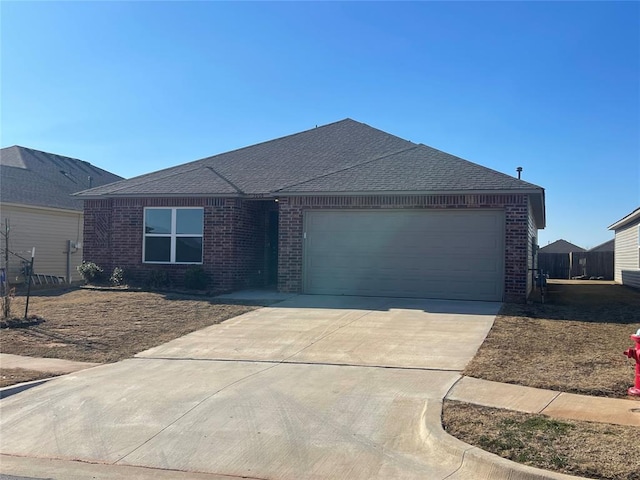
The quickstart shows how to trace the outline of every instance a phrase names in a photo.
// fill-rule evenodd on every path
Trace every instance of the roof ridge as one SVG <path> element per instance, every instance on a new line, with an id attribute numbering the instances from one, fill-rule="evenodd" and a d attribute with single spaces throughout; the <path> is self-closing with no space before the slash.
<path id="1" fill-rule="evenodd" d="M 20 159 L 25 166 L 25 169 L 31 171 L 35 171 L 27 165 L 29 158 L 24 156 L 27 154 L 41 161 L 44 156 L 49 164 L 55 163 L 53 159 L 66 163 L 70 162 L 73 167 L 79 170 L 82 170 L 81 164 L 84 167 L 94 171 L 94 173 L 102 175 L 106 174 L 118 177 L 123 180 L 125 178 L 114 173 L 97 166 L 88 161 L 77 158 L 46 151 L 17 145 L 1 148 L 2 151 L 12 149 L 16 150 Z"/>
<path id="2" fill-rule="evenodd" d="M 450 153 L 441 150 L 422 143 L 420 143 L 417 145 L 433 150 L 462 161 L 492 172 L 511 179 L 531 186 L 540 189 L 544 188 L 537 185 L 520 179 L 508 174 L 480 164 L 474 162 Z"/>
<path id="3" fill-rule="evenodd" d="M 348 117 L 341 120 L 333 122 L 291 134 L 286 135 L 254 144 L 227 151 L 197 160 L 188 163 L 193 163 L 211 159 L 221 155 L 237 152 L 258 146 L 267 144 L 281 140 L 285 138 L 290 138 L 295 137 L 318 129 L 322 129 L 334 125 L 349 121 L 377 131 L 391 137 L 397 138 L 406 142 L 416 145 L 415 143 L 393 134 L 384 131 Z"/>
<path id="4" fill-rule="evenodd" d="M 112 189 L 110 193 L 113 193 L 131 186 L 130 184 L 123 186 L 119 188 L 114 188 L 113 185 L 122 182 L 129 182 L 136 179 L 141 179 L 144 177 L 148 177 L 159 172 L 152 172 L 147 174 L 146 174 L 131 178 L 132 179 L 125 179 L 119 180 L 110 184 L 98 186 L 73 193 L 74 196 L 79 195 L 84 195 L 88 192 L 95 189 L 99 189 L 108 186 Z M 198 166 L 197 167 L 170 173 L 164 176 L 151 178 L 147 178 L 146 180 L 136 184 L 136 186 L 140 185 L 144 185 L 150 182 L 161 180 L 203 168 L 204 167 Z M 169 170 L 177 167 L 171 167 L 165 170 Z"/>
<path id="5" fill-rule="evenodd" d="M 414 142 L 406 141 L 412 143 L 412 145 L 412 146 L 386 154 L 367 160 L 336 170 L 299 182 L 288 185 L 279 189 L 275 190 L 275 192 L 286 191 L 285 189 L 300 185 L 323 178 L 355 168 L 364 165 L 378 161 L 391 156 L 411 150 L 417 148 L 419 145 L 413 143 Z"/>
<path id="6" fill-rule="evenodd" d="M 130 181 L 152 175 L 156 175 L 176 169 L 181 169 L 179 173 L 172 172 L 164 176 L 156 177 L 152 180 L 164 179 L 179 174 L 191 171 L 198 168 L 202 168 L 201 164 L 220 156 L 244 150 L 258 146 L 271 143 L 284 138 L 294 137 L 319 128 L 324 128 L 339 123 L 344 122 L 348 120 L 357 123 L 361 123 L 349 118 L 346 118 L 341 120 L 295 133 L 286 135 L 254 144 L 241 147 L 231 150 L 222 152 L 212 155 L 180 164 L 171 166 L 155 171 L 136 176 L 125 180 Z M 144 181 L 136 185 L 145 185 L 148 181 Z M 226 178 L 220 177 L 224 180 L 230 183 Z M 237 190 L 239 189 L 234 185 L 232 185 Z M 190 168 L 186 170 L 181 170 L 184 168 Z M 82 193 L 89 190 L 87 190 L 77 193 Z M 209 165 L 204 165 L 205 168 Z M 213 172 L 219 175 L 218 172 Z"/>
<path id="7" fill-rule="evenodd" d="M 27 162 L 23 155 L 23 153 L 24 147 L 15 146 L 16 149 L 18 153 L 18 156 L 23 165 L 25 170 L 30 170 L 27 164 Z"/>
<path id="8" fill-rule="evenodd" d="M 232 150 L 222 152 L 185 163 L 173 166 L 127 179 L 127 182 L 133 182 L 146 176 L 154 176 L 152 180 L 144 180 L 139 183 L 135 183 L 135 185 L 144 185 L 149 182 L 167 178 L 182 173 L 188 172 L 198 168 L 207 167 L 219 157 L 225 156 L 262 146 L 286 139 L 293 138 L 320 129 L 324 129 L 331 126 L 343 123 L 351 123 L 359 125 L 410 144 L 417 145 L 410 141 L 355 120 L 348 117 L 347 118 L 298 132 L 267 140 L 256 144 L 248 145 Z M 112 189 L 108 194 L 114 193 L 120 189 Z M 220 177 L 225 181 L 229 182 L 226 178 Z M 88 189 L 78 193 L 88 192 Z M 178 174 L 174 170 L 179 170 Z M 129 183 L 130 187 L 134 183 Z M 236 189 L 236 185 L 231 185 Z M 214 172 L 219 175 L 217 171 Z M 121 187 L 123 189 L 128 187 Z"/>
<path id="9" fill-rule="evenodd" d="M 215 170 L 213 167 L 209 166 L 205 166 L 205 168 L 209 170 L 231 186 L 231 187 L 235 189 L 237 193 L 245 194 L 245 192 L 238 187 L 224 176 Z"/>
<path id="10" fill-rule="evenodd" d="M 291 138 L 310 132 L 314 130 L 321 129 L 344 122 L 349 121 L 363 125 L 364 125 L 370 128 L 375 128 L 362 123 L 347 117 L 347 118 L 341 120 L 318 126 L 294 133 L 263 141 L 255 144 L 248 145 L 231 150 L 219 153 L 183 164 L 181 165 L 186 165 L 212 159 L 219 156 L 242 151 L 243 150 L 271 143 L 287 138 Z M 167 167 L 171 169 L 176 167 Z"/>

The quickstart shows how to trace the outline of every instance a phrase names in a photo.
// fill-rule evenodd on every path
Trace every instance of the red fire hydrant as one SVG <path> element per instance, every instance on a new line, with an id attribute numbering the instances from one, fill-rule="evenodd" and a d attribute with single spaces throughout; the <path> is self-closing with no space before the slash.
<path id="1" fill-rule="evenodd" d="M 634 396 L 640 396 L 640 328 L 635 335 L 634 333 L 629 337 L 636 342 L 635 348 L 631 347 L 624 352 L 624 355 L 636 361 L 635 376 L 635 386 L 628 388 L 628 394 Z"/>

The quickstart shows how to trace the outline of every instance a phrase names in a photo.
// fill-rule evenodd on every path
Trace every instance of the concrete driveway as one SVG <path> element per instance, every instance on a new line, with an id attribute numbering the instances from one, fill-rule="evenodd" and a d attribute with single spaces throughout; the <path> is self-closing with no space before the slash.
<path id="1" fill-rule="evenodd" d="M 56 458 L 115 465 L 128 465 L 264 479 L 333 479 L 412 478 L 445 479 L 460 475 L 464 450 L 443 445 L 437 431 L 430 431 L 430 420 L 439 422 L 441 401 L 487 335 L 500 305 L 496 303 L 350 297 L 298 296 L 271 307 L 260 309 L 143 352 L 132 359 L 71 374 L 1 401 L 1 453 L 20 456 Z"/>

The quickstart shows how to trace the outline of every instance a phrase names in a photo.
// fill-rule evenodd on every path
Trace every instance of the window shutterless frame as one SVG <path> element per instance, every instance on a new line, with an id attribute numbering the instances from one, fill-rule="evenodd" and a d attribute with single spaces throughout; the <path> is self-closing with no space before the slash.
<path id="1" fill-rule="evenodd" d="M 202 264 L 203 249 L 204 209 L 200 207 L 145 207 L 143 214 L 143 237 L 142 262 L 148 264 Z"/>

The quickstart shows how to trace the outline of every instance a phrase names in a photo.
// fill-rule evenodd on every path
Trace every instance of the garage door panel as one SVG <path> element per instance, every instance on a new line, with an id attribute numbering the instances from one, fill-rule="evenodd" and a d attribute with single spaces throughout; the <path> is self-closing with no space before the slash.
<path id="1" fill-rule="evenodd" d="M 374 258 L 364 255 L 357 254 L 351 255 L 339 255 L 315 256 L 309 259 L 308 266 L 316 272 L 328 274 L 332 272 L 336 273 L 344 269 L 347 272 L 357 269 L 363 269 L 362 274 L 378 271 L 387 270 L 395 275 L 398 269 L 402 269 L 406 275 L 413 271 L 421 275 L 425 272 L 437 272 L 443 274 L 449 271 L 458 272 L 465 272 L 472 277 L 482 278 L 483 273 L 497 272 L 497 265 L 490 253 L 485 256 L 478 255 L 474 256 L 461 255 L 459 262 L 451 263 L 448 258 L 435 255 L 416 258 L 409 255 L 389 256 L 378 256 Z"/>
<path id="2" fill-rule="evenodd" d="M 332 210 L 328 211 L 310 211 L 305 213 L 305 229 L 304 264 L 305 292 L 323 294 L 369 295 L 490 300 L 501 300 L 503 287 L 504 237 L 504 214 L 500 211 L 428 211 L 422 210 L 368 211 Z"/>

